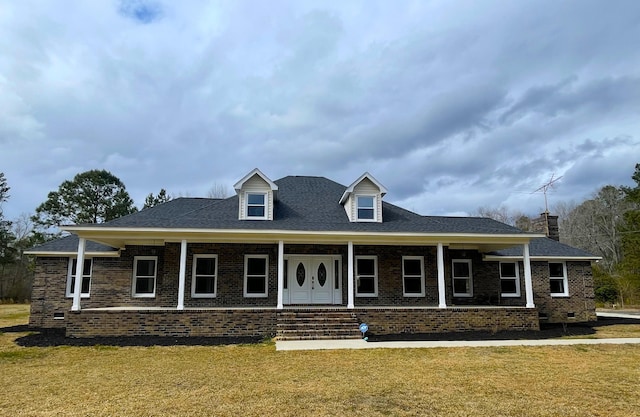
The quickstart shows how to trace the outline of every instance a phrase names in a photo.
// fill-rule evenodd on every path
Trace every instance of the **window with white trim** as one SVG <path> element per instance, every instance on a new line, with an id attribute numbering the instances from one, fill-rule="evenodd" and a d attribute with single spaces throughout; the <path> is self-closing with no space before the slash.
<path id="1" fill-rule="evenodd" d="M 267 219 L 267 193 L 246 193 L 246 219 Z"/>
<path id="2" fill-rule="evenodd" d="M 216 296 L 217 282 L 217 268 L 218 264 L 217 259 L 217 255 L 211 254 L 196 254 L 193 256 L 192 277 L 192 291 L 191 296 L 194 298 L 211 298 Z"/>
<path id="3" fill-rule="evenodd" d="M 501 297 L 520 297 L 520 290 L 519 267 L 517 262 L 500 262 L 499 265 L 500 270 L 501 288 Z"/>
<path id="4" fill-rule="evenodd" d="M 155 297 L 156 287 L 157 265 L 157 256 L 136 256 L 134 259 L 134 265 L 133 278 L 132 293 L 133 297 L 147 298 L 151 298 Z"/>
<path id="5" fill-rule="evenodd" d="M 472 266 L 472 261 L 468 259 L 457 260 L 453 260 L 452 263 L 453 297 L 473 297 Z"/>
<path id="6" fill-rule="evenodd" d="M 356 195 L 356 217 L 358 221 L 376 221 L 376 196 L 370 195 Z"/>
<path id="7" fill-rule="evenodd" d="M 268 293 L 268 255 L 245 255 L 244 274 L 244 297 L 267 297 Z"/>
<path id="8" fill-rule="evenodd" d="M 85 258 L 83 266 L 81 288 L 81 292 L 80 294 L 81 298 L 86 298 L 90 297 L 91 278 L 92 270 L 92 258 Z M 75 278 L 77 262 L 77 258 L 70 258 L 69 261 L 66 291 L 66 297 L 73 297 L 75 292 Z"/>
<path id="9" fill-rule="evenodd" d="M 549 269 L 550 289 L 550 296 L 568 296 L 568 286 L 566 266 L 566 262 L 548 262 Z"/>
<path id="10" fill-rule="evenodd" d="M 377 297 L 378 287 L 377 260 L 377 256 L 357 256 L 355 259 L 356 296 L 363 297 Z"/>
<path id="11" fill-rule="evenodd" d="M 424 274 L 423 261 L 425 259 L 421 256 L 403 256 L 402 260 L 403 264 L 403 295 L 406 297 L 417 297 L 425 295 Z"/>

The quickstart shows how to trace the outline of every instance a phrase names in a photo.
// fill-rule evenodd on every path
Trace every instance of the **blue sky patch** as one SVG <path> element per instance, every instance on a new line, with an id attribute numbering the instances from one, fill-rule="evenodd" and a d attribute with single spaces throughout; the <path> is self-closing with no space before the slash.
<path id="1" fill-rule="evenodd" d="M 130 18 L 144 24 L 152 23 L 154 21 L 160 18 L 161 14 L 161 8 L 159 4 L 142 0 L 122 0 L 120 4 L 119 11 L 123 16 Z"/>

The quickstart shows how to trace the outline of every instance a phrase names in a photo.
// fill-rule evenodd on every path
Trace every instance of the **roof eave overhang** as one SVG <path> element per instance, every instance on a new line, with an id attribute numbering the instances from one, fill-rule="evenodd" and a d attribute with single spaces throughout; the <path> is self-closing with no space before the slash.
<path id="1" fill-rule="evenodd" d="M 42 257 L 72 257 L 77 256 L 77 251 L 39 251 L 25 251 L 24 254 L 33 256 Z M 85 251 L 85 257 L 120 257 L 120 251 Z"/>
<path id="2" fill-rule="evenodd" d="M 274 243 L 281 240 L 287 243 L 316 243 L 337 244 L 346 243 L 387 245 L 400 244 L 433 245 L 439 243 L 461 247 L 484 246 L 489 245 L 496 248 L 504 248 L 529 242 L 533 238 L 544 236 L 536 234 L 483 234 L 461 233 L 428 233 L 382 232 L 326 231 L 224 229 L 184 229 L 162 228 L 118 228 L 75 226 L 63 226 L 62 229 L 90 240 L 114 247 L 123 248 L 128 244 L 162 245 L 167 242 L 177 242 L 183 240 L 198 242 L 235 243 Z"/>
<path id="3" fill-rule="evenodd" d="M 530 260 L 534 261 L 538 261 L 559 260 L 557 261 L 568 260 L 596 261 L 600 261 L 603 257 L 588 256 L 530 256 Z M 485 255 L 482 260 L 489 261 L 519 261 L 523 260 L 523 256 L 521 255 L 518 256 L 514 255 L 507 256 L 493 255 Z"/>

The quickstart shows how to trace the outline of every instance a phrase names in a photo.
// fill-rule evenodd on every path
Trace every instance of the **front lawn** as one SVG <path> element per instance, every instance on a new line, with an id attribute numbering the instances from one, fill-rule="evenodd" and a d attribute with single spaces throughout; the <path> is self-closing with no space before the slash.
<path id="1" fill-rule="evenodd" d="M 99 345 L 90 347 L 21 347 L 14 340 L 27 335 L 25 328 L 15 327 L 26 323 L 28 306 L 0 305 L 0 416 L 370 416 L 636 416 L 640 407 L 640 346 L 620 345 L 548 347 L 421 349 L 377 349 L 349 351 L 276 352 L 272 343 L 254 345 L 119 347 Z"/>

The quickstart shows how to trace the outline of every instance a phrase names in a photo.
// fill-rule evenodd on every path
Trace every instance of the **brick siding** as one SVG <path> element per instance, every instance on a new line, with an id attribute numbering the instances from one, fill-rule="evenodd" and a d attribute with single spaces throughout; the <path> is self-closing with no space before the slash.
<path id="1" fill-rule="evenodd" d="M 188 243 L 185 291 L 185 305 L 186 309 L 235 307 L 258 308 L 274 308 L 277 302 L 277 244 L 218 244 Z M 93 258 L 91 297 L 81 299 L 82 309 L 114 307 L 160 308 L 175 309 L 177 304 L 180 243 L 168 243 L 164 246 L 127 246 L 117 258 Z M 437 307 L 438 299 L 436 247 L 427 246 L 396 246 L 354 245 L 354 255 L 376 255 L 378 259 L 378 297 L 355 297 L 355 307 Z M 483 262 L 481 254 L 475 251 L 449 250 L 445 248 L 445 264 L 446 301 L 451 310 L 464 306 L 486 306 L 525 307 L 524 265 L 519 261 L 521 297 L 505 298 L 500 296 L 499 262 Z M 589 262 L 567 262 L 569 297 L 550 297 L 547 262 L 532 262 L 532 276 L 537 310 L 550 322 L 571 322 L 596 320 L 591 267 Z M 30 327 L 63 328 L 70 323 L 72 299 L 65 296 L 68 262 L 67 257 L 42 257 L 37 259 L 32 296 Z M 192 267 L 194 254 L 218 254 L 217 294 L 215 298 L 191 298 Z M 268 296 L 263 298 L 247 298 L 243 296 L 244 273 L 244 258 L 245 254 L 269 255 Z M 156 298 L 134 298 L 131 293 L 134 256 L 158 256 L 156 291 Z M 424 256 L 425 295 L 421 297 L 404 297 L 402 282 L 402 256 Z M 341 289 L 343 305 L 347 302 L 347 245 L 301 245 L 285 244 L 285 254 L 342 255 Z M 473 298 L 453 297 L 451 279 L 451 259 L 471 259 L 473 276 Z M 83 314 L 75 316 L 74 323 L 78 321 Z M 404 320 L 399 316 L 394 316 L 393 320 Z"/>
<path id="2" fill-rule="evenodd" d="M 506 330 L 539 330 L 539 323 L 537 309 L 510 307 L 500 308 L 460 307 L 443 309 L 401 308 L 378 308 L 356 309 L 355 313 L 359 320 L 368 324 L 371 334 L 377 335 L 411 333 L 444 333 L 448 332 L 483 331 L 496 332 Z"/>
<path id="3" fill-rule="evenodd" d="M 568 296 L 555 297 L 550 295 L 548 262 L 532 262 L 532 268 L 534 299 L 536 306 L 544 320 L 550 323 L 596 321 L 595 302 L 592 271 L 590 261 L 567 261 Z"/>
<path id="4" fill-rule="evenodd" d="M 37 258 L 32 287 L 32 292 L 30 310 L 29 326 L 40 328 L 64 328 L 66 324 L 64 319 L 72 305 L 72 300 L 65 297 L 66 293 L 66 281 L 69 258 L 65 257 L 50 258 Z M 61 319 L 54 319 L 57 315 Z"/>
<path id="5" fill-rule="evenodd" d="M 201 336 L 207 337 L 226 336 L 251 336 L 272 337 L 276 334 L 277 313 L 275 309 L 234 309 L 220 310 L 216 309 L 172 310 L 150 310 L 122 311 L 112 310 L 72 312 L 68 314 L 66 333 L 67 337 L 126 336 L 161 336 L 178 337 Z M 464 307 L 444 309 L 430 308 L 379 308 L 371 307 L 345 311 L 355 314 L 358 322 L 367 322 L 371 334 L 380 335 L 410 333 L 439 333 L 472 331 L 539 330 L 539 323 L 536 309 L 516 308 L 468 308 Z"/>
<path id="6" fill-rule="evenodd" d="M 276 309 L 233 309 L 215 310 L 152 310 L 118 311 L 111 310 L 70 312 L 67 319 L 66 337 L 127 336 L 156 336 L 179 337 L 199 336 L 208 337 L 227 336 L 232 337 L 251 336 L 274 337 L 276 325 Z"/>

